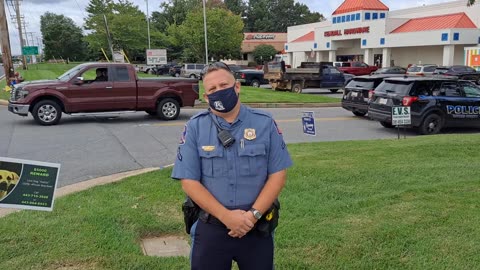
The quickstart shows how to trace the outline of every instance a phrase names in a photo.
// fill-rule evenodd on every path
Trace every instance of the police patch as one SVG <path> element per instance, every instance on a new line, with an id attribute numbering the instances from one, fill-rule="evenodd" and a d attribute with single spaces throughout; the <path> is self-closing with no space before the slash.
<path id="1" fill-rule="evenodd" d="M 184 129 L 181 135 L 179 144 L 181 145 L 185 144 L 186 140 L 187 128 L 187 124 L 186 126 L 185 124 Z"/>

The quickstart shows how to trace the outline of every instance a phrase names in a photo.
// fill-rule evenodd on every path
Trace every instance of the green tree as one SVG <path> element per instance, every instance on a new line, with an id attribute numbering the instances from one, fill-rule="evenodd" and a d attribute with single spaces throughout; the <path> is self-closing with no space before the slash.
<path id="1" fill-rule="evenodd" d="M 264 60 L 265 61 L 270 61 L 276 53 L 277 55 L 277 50 L 271 45 L 260 45 L 256 47 L 253 52 L 253 56 L 255 60 L 258 64 L 262 64 Z"/>
<path id="2" fill-rule="evenodd" d="M 243 16 L 246 12 L 247 8 L 247 4 L 242 0 L 225 0 L 224 2 L 226 7 L 231 11 L 232 11 L 232 13 Z"/>
<path id="3" fill-rule="evenodd" d="M 159 12 L 156 11 L 151 13 L 151 21 L 152 27 L 156 29 L 161 32 L 165 33 L 168 29 L 170 25 L 181 25 L 185 20 L 188 13 L 196 9 L 201 8 L 201 2 L 197 0 L 169 0 L 171 1 L 161 3 L 160 6 L 161 11 Z"/>
<path id="4" fill-rule="evenodd" d="M 317 12 L 311 12 L 305 4 L 297 3 L 293 0 L 250 0 L 246 13 L 245 32 L 286 32 L 288 27 L 291 26 L 322 21 L 325 20 L 324 16 Z"/>
<path id="5" fill-rule="evenodd" d="M 477 1 L 475 0 L 468 0 L 467 6 L 468 4 L 469 6 L 472 5 Z"/>
<path id="6" fill-rule="evenodd" d="M 206 10 L 207 24 L 208 48 L 209 58 L 219 59 L 228 58 L 237 58 L 240 54 L 241 44 L 243 40 L 243 34 L 242 30 L 244 26 L 240 16 L 233 15 L 231 11 L 223 8 L 209 8 Z M 196 10 L 189 13 L 183 25 L 170 27 L 168 32 L 172 35 L 175 44 L 182 44 L 184 48 L 183 59 L 191 61 L 202 61 L 205 57 L 204 35 L 203 10 Z"/>
<path id="7" fill-rule="evenodd" d="M 45 59 L 62 58 L 66 60 L 70 60 L 81 61 L 85 60 L 87 53 L 86 43 L 83 40 L 83 36 L 82 29 L 76 25 L 72 19 L 65 16 L 47 12 L 40 17 L 40 28 L 44 45 L 44 49 Z"/>

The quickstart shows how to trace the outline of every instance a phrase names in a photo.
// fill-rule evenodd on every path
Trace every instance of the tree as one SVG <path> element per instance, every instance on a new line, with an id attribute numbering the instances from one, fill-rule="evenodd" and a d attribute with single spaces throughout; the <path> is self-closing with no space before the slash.
<path id="1" fill-rule="evenodd" d="M 185 20 L 188 13 L 196 9 L 201 8 L 201 2 L 197 0 L 170 0 L 169 2 L 165 2 L 161 3 L 160 7 L 161 11 L 152 13 L 151 18 L 152 27 L 163 33 L 165 33 L 170 25 L 181 25 Z"/>
<path id="2" fill-rule="evenodd" d="M 215 59 L 232 58 L 237 58 L 240 54 L 241 45 L 244 36 L 242 31 L 244 26 L 240 16 L 233 15 L 231 11 L 221 8 L 210 8 L 206 9 L 207 17 L 208 54 Z M 184 53 L 183 57 L 185 60 L 198 61 L 205 59 L 204 33 L 203 14 L 203 10 L 196 10 L 189 13 L 183 25 L 170 27 L 168 32 L 174 39 L 174 44 L 182 44 L 184 48 Z"/>
<path id="3" fill-rule="evenodd" d="M 475 4 L 476 0 L 468 0 L 467 5 L 470 6 L 474 4 Z"/>
<path id="4" fill-rule="evenodd" d="M 72 19 L 65 16 L 47 12 L 40 17 L 40 27 L 44 44 L 44 49 L 45 59 L 62 58 L 66 60 L 84 61 L 87 55 L 87 50 L 85 42 L 83 40 L 83 36 L 82 29 L 76 25 Z"/>
<path id="5" fill-rule="evenodd" d="M 276 53 L 277 55 L 277 50 L 271 45 L 267 45 L 263 44 L 265 45 L 260 45 L 255 48 L 253 52 L 253 56 L 257 63 L 259 64 L 263 64 L 263 61 L 270 61 Z"/>
<path id="6" fill-rule="evenodd" d="M 247 8 L 247 4 L 242 0 L 225 0 L 224 2 L 227 9 L 228 9 L 234 13 L 234 14 L 243 16 L 246 12 Z"/>

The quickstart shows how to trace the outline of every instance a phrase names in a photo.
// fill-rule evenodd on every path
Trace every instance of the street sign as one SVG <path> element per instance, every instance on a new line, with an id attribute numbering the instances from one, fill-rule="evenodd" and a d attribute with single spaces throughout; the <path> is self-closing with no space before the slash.
<path id="1" fill-rule="evenodd" d="M 402 106 L 398 106 L 396 107 L 392 107 L 392 125 L 395 126 L 410 125 L 411 123 L 411 114 L 410 107 Z"/>
<path id="2" fill-rule="evenodd" d="M 37 55 L 38 53 L 38 46 L 26 46 L 22 47 L 22 55 Z"/>
<path id="3" fill-rule="evenodd" d="M 156 65 L 167 64 L 167 53 L 166 49 L 148 49 L 146 50 L 147 60 L 147 65 Z"/>
<path id="4" fill-rule="evenodd" d="M 317 136 L 316 135 L 314 112 L 303 112 L 302 122 L 304 134 L 313 136 Z"/>

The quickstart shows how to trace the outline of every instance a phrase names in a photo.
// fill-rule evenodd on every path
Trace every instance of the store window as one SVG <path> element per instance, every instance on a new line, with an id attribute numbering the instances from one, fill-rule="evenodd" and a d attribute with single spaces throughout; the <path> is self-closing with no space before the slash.
<path id="1" fill-rule="evenodd" d="M 330 42 L 327 42 L 326 44 L 326 48 L 330 48 Z"/>
<path id="2" fill-rule="evenodd" d="M 346 16 L 344 14 L 342 17 L 342 20 L 341 20 L 343 24 L 346 20 Z"/>
<path id="3" fill-rule="evenodd" d="M 362 41 L 362 46 L 366 46 L 367 45 L 367 41 L 368 40 L 364 39 Z"/>
<path id="4" fill-rule="evenodd" d="M 441 40 L 442 41 L 448 41 L 448 33 L 442 33 Z"/>
<path id="5" fill-rule="evenodd" d="M 355 21 L 355 14 L 351 14 L 350 17 L 351 17 L 351 21 Z"/>
<path id="6" fill-rule="evenodd" d="M 380 13 L 380 19 L 384 19 L 386 15 L 384 14 L 386 13 Z"/>
<path id="7" fill-rule="evenodd" d="M 358 21 L 360 20 L 360 13 L 356 13 L 358 14 L 355 14 L 357 22 Z"/>
<path id="8" fill-rule="evenodd" d="M 372 13 L 372 18 L 373 20 L 377 20 L 378 18 L 378 13 Z"/>
<path id="9" fill-rule="evenodd" d="M 336 19 L 338 18 L 334 17 L 333 18 L 333 24 L 336 24 Z"/>
<path id="10" fill-rule="evenodd" d="M 366 12 L 365 15 L 365 20 L 370 20 L 370 15 L 372 15 L 368 12 Z"/>
<path id="11" fill-rule="evenodd" d="M 385 38 L 380 38 L 380 43 L 381 45 L 385 45 Z"/>
<path id="12" fill-rule="evenodd" d="M 317 49 L 317 43 L 314 43 L 313 48 L 316 49 Z"/>
<path id="13" fill-rule="evenodd" d="M 454 41 L 458 41 L 459 39 L 459 33 L 458 32 L 453 34 L 453 39 Z"/>
<path id="14" fill-rule="evenodd" d="M 349 22 L 350 22 L 351 17 L 349 16 L 351 15 L 346 15 L 346 21 Z"/>

